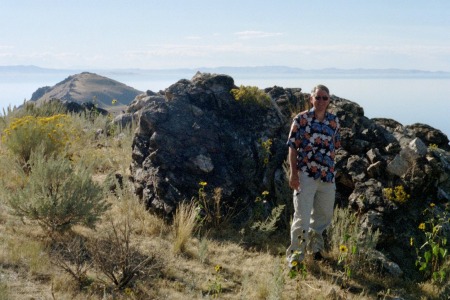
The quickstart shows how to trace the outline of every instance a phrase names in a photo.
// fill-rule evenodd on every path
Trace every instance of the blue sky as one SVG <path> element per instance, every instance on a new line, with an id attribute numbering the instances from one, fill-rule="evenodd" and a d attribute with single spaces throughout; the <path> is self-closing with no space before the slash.
<path id="1" fill-rule="evenodd" d="M 450 71 L 450 0 L 379 0 L 373 1 L 351 0 L 316 1 L 310 0 L 184 0 L 136 1 L 98 0 L 0 0 L 0 65 L 33 65 L 50 68 L 131 68 L 154 69 L 232 66 L 287 66 L 307 69 L 336 68 L 387 68 L 416 69 L 432 71 Z"/>

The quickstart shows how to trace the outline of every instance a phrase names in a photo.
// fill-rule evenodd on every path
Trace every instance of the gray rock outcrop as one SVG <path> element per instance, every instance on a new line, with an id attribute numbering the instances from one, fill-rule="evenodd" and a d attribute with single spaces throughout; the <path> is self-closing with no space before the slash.
<path id="1" fill-rule="evenodd" d="M 235 101 L 229 91 L 235 87 L 233 78 L 225 75 L 212 75 L 199 73 L 190 80 L 180 80 L 165 90 L 164 95 L 148 96 L 147 101 L 139 113 L 139 124 L 133 144 L 133 162 L 131 168 L 136 190 L 148 207 L 170 214 L 179 202 L 192 197 L 198 194 L 199 182 L 204 181 L 210 186 L 222 188 L 224 202 L 230 205 L 237 199 L 243 204 L 247 203 L 262 192 L 262 181 L 269 185 L 271 180 L 264 162 L 268 150 L 263 148 L 262 142 L 272 139 L 271 155 L 285 154 L 284 140 L 278 137 L 285 134 L 286 118 L 274 103 L 268 108 L 255 105 L 244 105 Z"/>
<path id="2" fill-rule="evenodd" d="M 221 187 L 224 207 L 249 207 L 256 197 L 266 190 L 270 192 L 272 204 L 286 203 L 288 213 L 292 212 L 291 198 L 281 191 L 287 186 L 283 165 L 287 155 L 286 140 L 292 118 L 295 113 L 309 108 L 308 94 L 299 89 L 268 88 L 264 90 L 271 98 L 271 106 L 245 105 L 234 100 L 230 92 L 235 87 L 234 80 L 227 75 L 198 73 L 190 80 L 182 79 L 159 93 L 150 92 L 137 96 L 125 113 L 138 121 L 138 127 L 133 141 L 131 173 L 136 192 L 148 208 L 169 216 L 180 201 L 188 200 L 198 195 L 199 181 L 207 182 L 209 189 Z M 342 147 L 337 154 L 337 205 L 351 208 L 360 215 L 361 225 L 367 230 L 379 230 L 381 234 L 377 249 L 382 250 L 384 254 L 381 264 L 389 267 L 391 273 L 400 274 L 414 268 L 413 252 L 407 247 L 410 236 L 417 234 L 417 226 L 423 217 L 420 212 L 432 202 L 442 207 L 449 204 L 450 178 L 449 140 L 441 131 L 424 124 L 405 126 L 392 119 L 369 119 L 364 116 L 364 110 L 356 103 L 333 95 L 329 109 L 339 117 L 341 125 Z M 399 187 L 409 196 L 406 204 L 386 196 L 385 189 Z"/>

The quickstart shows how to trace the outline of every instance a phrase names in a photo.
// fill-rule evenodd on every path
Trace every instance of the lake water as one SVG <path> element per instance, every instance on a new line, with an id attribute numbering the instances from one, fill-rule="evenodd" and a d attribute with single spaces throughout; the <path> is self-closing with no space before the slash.
<path id="1" fill-rule="evenodd" d="M 321 77 L 315 78 L 280 76 L 274 77 L 266 76 L 230 75 L 234 78 L 236 85 L 253 85 L 262 88 L 276 86 L 301 88 L 308 93 L 314 85 L 321 83 L 329 87 L 331 93 L 339 97 L 354 101 L 364 108 L 365 115 L 369 118 L 381 117 L 394 119 L 404 125 L 409 125 L 415 123 L 425 123 L 440 130 L 450 137 L 450 78 L 351 78 Z M 9 105 L 21 105 L 25 99 L 30 99 L 33 92 L 38 88 L 44 86 L 52 86 L 66 78 L 66 77 L 73 74 L 52 74 L 21 76 L 0 76 L 0 108 L 5 108 Z M 101 73 L 97 74 L 111 78 L 142 91 L 150 90 L 155 91 L 163 90 L 182 78 L 190 79 L 194 74 L 190 73 L 180 74 L 169 73 L 165 74 L 144 75 L 113 73 Z"/>

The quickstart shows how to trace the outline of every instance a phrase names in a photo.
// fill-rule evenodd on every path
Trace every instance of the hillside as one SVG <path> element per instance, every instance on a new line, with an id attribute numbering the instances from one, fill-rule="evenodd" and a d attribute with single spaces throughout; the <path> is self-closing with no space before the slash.
<path id="1" fill-rule="evenodd" d="M 234 229 L 231 221 L 214 228 L 197 227 L 192 231 L 193 220 L 182 214 L 178 222 L 170 224 L 153 214 L 147 212 L 143 204 L 129 191 L 129 183 L 124 182 L 124 188 L 116 193 L 105 193 L 104 198 L 112 205 L 96 225 L 96 230 L 79 225 L 62 237 L 49 237 L 44 229 L 28 218 L 19 219 L 8 206 L 5 194 L 0 200 L 0 299 L 66 299 L 85 300 L 116 299 L 120 300 L 139 299 L 278 299 L 282 300 L 299 299 L 356 299 L 360 300 L 385 299 L 436 299 L 438 292 L 430 282 L 418 283 L 386 276 L 365 260 L 350 261 L 354 273 L 351 277 L 346 276 L 337 251 L 329 251 L 326 261 L 318 263 L 309 258 L 301 275 L 292 276 L 286 267 L 283 255 L 289 234 L 283 226 L 274 233 L 262 233 L 257 235 Z M 71 116 L 66 125 L 69 132 L 74 125 L 81 137 L 69 145 L 75 163 L 91 166 L 95 171 L 93 178 L 104 186 L 108 186 L 108 175 L 118 171 L 125 176 L 131 162 L 130 150 L 133 138 L 133 130 L 118 131 L 115 135 L 95 135 L 99 127 L 104 127 L 108 119 L 100 114 L 94 122 L 88 122 L 78 116 Z M 0 151 L 3 167 L 0 172 L 3 183 L 11 189 L 19 188 L 18 182 L 10 179 L 18 172 L 7 163 L 13 161 L 1 144 Z M 136 267 L 138 271 L 126 286 L 119 288 L 109 274 L 121 279 L 130 267 Z M 341 228 L 345 222 L 338 221 L 350 217 L 337 212 L 332 228 Z M 94 263 L 92 254 L 99 253 L 112 265 Z M 121 256 L 132 254 L 132 261 Z M 106 245 L 99 250 L 96 245 Z M 148 259 L 150 263 L 139 265 Z M 48 163 L 41 166 L 47 170 Z"/>
<path id="2" fill-rule="evenodd" d="M 134 99 L 136 95 L 141 94 L 142 92 L 117 81 L 92 73 L 84 72 L 82 73 L 73 75 L 58 83 L 52 87 L 42 87 L 34 92 L 30 100 L 40 103 L 56 98 L 61 100 L 72 101 L 79 103 L 88 102 L 93 102 L 102 108 L 108 108 L 112 103 L 113 98 L 117 100 L 117 105 L 127 105 Z"/>
<path id="3" fill-rule="evenodd" d="M 0 299 L 260 299 L 448 299 L 450 270 L 448 217 L 450 213 L 450 181 L 448 137 L 423 123 L 405 127 L 391 119 L 368 119 L 359 105 L 349 100 L 333 96 L 330 110 L 341 116 L 342 148 L 338 152 L 336 206 L 331 226 L 327 229 L 325 259 L 317 262 L 310 254 L 297 268 L 288 269 L 285 253 L 293 211 L 292 194 L 287 181 L 285 136 L 290 114 L 306 109 L 305 95 L 300 89 L 269 88 L 263 91 L 275 100 L 265 107 L 258 102 L 240 102 L 229 93 L 235 81 L 227 75 L 197 73 L 191 80 L 181 80 L 162 91 L 138 96 L 119 119 L 100 114 L 55 114 L 55 102 L 11 111 L 1 118 L 0 175 Z M 434 265 L 422 261 L 434 254 Z M 128 126 L 117 126 L 128 118 Z M 131 122 L 137 114 L 140 122 Z"/>

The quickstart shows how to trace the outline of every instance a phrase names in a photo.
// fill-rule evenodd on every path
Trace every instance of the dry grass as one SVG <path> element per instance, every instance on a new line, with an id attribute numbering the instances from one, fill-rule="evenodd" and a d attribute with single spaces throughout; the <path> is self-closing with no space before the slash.
<path id="1" fill-rule="evenodd" d="M 392 296 L 399 295 L 407 296 L 412 290 L 423 295 L 432 295 L 436 293 L 427 285 L 423 285 L 424 292 L 417 286 L 406 286 L 401 282 L 396 286 L 391 283 L 392 279 L 380 277 L 380 274 L 367 274 L 357 277 L 346 285 L 342 280 L 342 271 L 332 262 L 315 263 L 309 257 L 306 263 L 308 273 L 306 277 L 289 278 L 284 258 L 267 252 L 251 251 L 238 244 L 206 237 L 197 238 L 191 237 L 186 241 L 184 252 L 177 254 L 172 251 L 174 238 L 167 229 L 168 225 L 163 228 L 158 220 L 150 217 L 143 217 L 134 219 L 134 233 L 132 242 L 143 253 L 158 253 L 162 269 L 155 274 L 138 279 L 131 289 L 135 299 L 207 299 L 215 296 L 219 299 L 384 299 L 380 295 Z M 53 293 L 56 299 L 102 299 L 104 293 L 112 298 L 113 290 L 102 286 L 92 286 L 87 290 L 79 291 L 73 279 L 54 266 L 48 263 L 49 259 L 42 250 L 41 239 L 39 233 L 27 234 L 31 226 L 15 222 L 15 230 L 7 229 L 2 225 L 2 245 L 6 245 L 2 251 L 0 260 L 1 288 L 8 291 L 11 299 L 43 298 L 51 299 Z M 116 207 L 109 213 L 116 218 L 122 218 L 123 207 Z M 116 299 L 132 299 L 122 291 L 115 294 Z M 75 231 L 85 235 L 89 230 L 78 226 Z M 108 225 L 106 222 L 98 225 L 98 231 Z M 154 228 L 150 230 L 141 230 L 144 224 Z M 136 211 L 128 210 L 131 215 L 136 215 Z M 369 290 L 374 288 L 381 289 L 376 292 Z M 91 272 L 90 277 L 99 276 Z M 429 297 L 422 299 L 433 299 Z M 33 242 L 28 246 L 29 241 Z"/>
<path id="2" fill-rule="evenodd" d="M 174 219 L 173 229 L 174 233 L 173 252 L 177 254 L 185 252 L 187 243 L 192 237 L 196 224 L 197 213 L 195 205 L 192 203 L 184 203 L 184 202 L 179 205 L 175 214 Z"/>
<path id="3" fill-rule="evenodd" d="M 329 252 L 327 261 L 316 263 L 309 256 L 306 260 L 306 277 L 290 278 L 282 253 L 288 241 L 289 235 L 287 231 L 270 235 L 266 241 L 261 241 L 264 247 L 252 248 L 249 242 L 239 242 L 239 233 L 232 230 L 195 234 L 195 212 L 192 206 L 184 204 L 179 208 L 173 226 L 146 210 L 126 184 L 123 189 L 116 190 L 116 194 L 110 193 L 108 197 L 111 207 L 94 230 L 78 226 L 72 228 L 75 234 L 93 239 L 102 237 L 111 227 L 111 219 L 119 225 L 124 220 L 128 220 L 129 243 L 135 254 L 144 257 L 153 256 L 158 266 L 139 274 L 127 288 L 117 290 L 95 266 L 86 273 L 92 282 L 80 290 L 75 280 L 52 262 L 47 239 L 39 227 L 26 220 L 22 221 L 11 215 L 4 203 L 0 200 L 0 299 L 212 299 L 340 299 L 392 299 L 399 297 L 406 299 L 436 299 L 438 293 L 434 287 L 427 283 L 421 285 L 398 279 L 361 267 L 350 280 L 344 280 L 342 266 L 337 264 L 337 252 Z M 97 181 L 103 181 L 112 172 L 122 173 L 125 177 L 131 158 L 132 131 L 128 130 L 119 142 L 115 136 L 99 138 L 88 134 L 78 147 L 77 155 L 95 166 Z M 86 132 L 93 132 L 100 122 L 96 122 Z M 7 155 L 0 145 L 0 155 Z M 0 169 L 0 174 L 7 174 L 7 170 Z M 283 250 L 258 250 L 254 249 L 279 249 Z M 107 145 L 99 149 L 98 144 Z"/>

